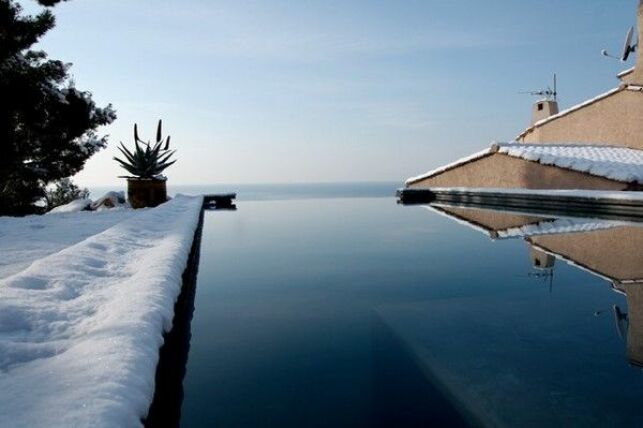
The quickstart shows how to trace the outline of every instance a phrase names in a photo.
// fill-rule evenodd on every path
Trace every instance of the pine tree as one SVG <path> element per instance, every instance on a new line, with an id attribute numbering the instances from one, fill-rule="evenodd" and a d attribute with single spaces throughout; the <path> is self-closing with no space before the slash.
<path id="1" fill-rule="evenodd" d="M 48 31 L 54 27 L 55 20 L 50 8 L 62 0 L 37 0 L 45 9 L 35 16 L 23 15 L 21 6 L 14 0 L 0 0 L 0 215 L 21 215 L 38 211 L 39 202 L 43 200 L 47 186 L 80 171 L 88 158 L 107 145 L 107 136 L 97 136 L 96 130 L 99 126 L 111 123 L 116 117 L 111 105 L 101 108 L 96 106 L 89 92 L 77 89 L 68 74 L 70 64 L 48 58 L 45 52 L 31 49 L 33 45 Z"/>

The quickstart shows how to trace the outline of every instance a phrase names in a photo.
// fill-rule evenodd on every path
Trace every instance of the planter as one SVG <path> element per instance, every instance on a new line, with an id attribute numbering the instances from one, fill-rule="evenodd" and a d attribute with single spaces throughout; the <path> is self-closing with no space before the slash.
<path id="1" fill-rule="evenodd" d="M 167 197 L 166 180 L 152 179 L 143 179 L 127 178 L 128 188 L 128 199 L 131 206 L 135 209 L 149 207 L 154 207 L 166 201 Z"/>

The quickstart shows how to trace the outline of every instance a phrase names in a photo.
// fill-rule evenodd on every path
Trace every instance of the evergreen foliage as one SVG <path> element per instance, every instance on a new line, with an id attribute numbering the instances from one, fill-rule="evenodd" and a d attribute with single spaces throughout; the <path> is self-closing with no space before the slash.
<path id="1" fill-rule="evenodd" d="M 48 185 L 77 173 L 82 169 L 87 159 L 106 146 L 107 136 L 97 136 L 96 130 L 99 126 L 111 123 L 116 117 L 111 105 L 101 108 L 96 106 L 89 92 L 77 89 L 68 74 L 70 64 L 48 58 L 45 52 L 30 48 L 48 31 L 54 27 L 55 19 L 50 9 L 46 8 L 35 16 L 23 15 L 21 6 L 14 0 L 0 0 L 0 140 L 0 215 L 20 215 L 38 211 L 38 206 L 42 205 Z M 46 7 L 54 6 L 62 0 L 38 0 L 39 4 Z"/>
<path id="2" fill-rule="evenodd" d="M 78 199 L 89 199 L 89 190 L 85 188 L 80 188 L 72 182 L 70 178 L 63 178 L 55 183 L 53 187 L 46 190 L 45 197 L 47 210 L 50 210 L 56 207 L 67 204 Z"/>

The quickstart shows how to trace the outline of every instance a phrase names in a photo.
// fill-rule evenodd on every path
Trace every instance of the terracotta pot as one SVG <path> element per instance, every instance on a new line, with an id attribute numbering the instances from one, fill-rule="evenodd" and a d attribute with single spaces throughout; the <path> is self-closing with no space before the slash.
<path id="1" fill-rule="evenodd" d="M 167 197 L 166 180 L 150 179 L 137 179 L 132 178 L 127 179 L 128 187 L 128 199 L 131 206 L 136 209 L 139 208 L 154 207 L 166 201 Z"/>

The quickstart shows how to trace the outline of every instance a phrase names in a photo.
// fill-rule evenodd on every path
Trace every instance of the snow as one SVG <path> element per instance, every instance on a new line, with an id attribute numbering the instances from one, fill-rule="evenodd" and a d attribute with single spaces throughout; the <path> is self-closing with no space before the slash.
<path id="1" fill-rule="evenodd" d="M 48 212 L 47 214 L 67 213 L 88 210 L 98 210 L 118 208 L 131 208 L 127 202 L 123 191 L 115 192 L 117 191 L 111 191 L 94 201 L 87 198 L 83 198 L 75 200 L 69 203 L 55 208 Z"/>
<path id="2" fill-rule="evenodd" d="M 456 216 L 448 212 L 442 210 L 459 206 L 440 203 L 434 203 L 423 207 L 442 216 L 482 233 L 494 240 L 499 239 L 526 238 L 533 236 L 592 232 L 625 226 L 634 227 L 643 227 L 642 223 L 634 222 L 606 220 L 562 216 L 555 218 L 534 213 L 528 215 L 535 217 L 542 217 L 541 221 L 534 223 L 529 223 L 519 226 L 503 229 L 494 230 L 493 234 L 488 230 L 474 223 Z M 502 210 L 497 212 L 505 214 L 516 214 L 525 215 L 525 212 L 518 212 Z M 482 209 L 474 207 L 467 207 L 467 209 L 477 211 L 489 211 L 489 209 Z"/>
<path id="3" fill-rule="evenodd" d="M 538 144 L 504 143 L 497 144 L 499 153 L 503 153 L 510 156 L 573 170 L 622 182 L 636 182 L 643 183 L 643 151 L 624 147 L 597 145 L 565 144 Z"/>
<path id="4" fill-rule="evenodd" d="M 92 202 L 89 198 L 82 198 L 81 199 L 77 199 L 67 204 L 56 207 L 49 211 L 47 214 L 65 213 L 76 212 L 82 211 L 88 209 Z"/>
<path id="5" fill-rule="evenodd" d="M 31 263 L 79 242 L 91 236 L 102 232 L 133 215 L 135 210 L 112 210 L 99 212 L 82 211 L 75 213 L 60 213 L 53 215 L 18 217 L 0 217 L 0 280 L 16 273 L 28 267 Z"/>
<path id="6" fill-rule="evenodd" d="M 90 204 L 93 210 L 108 209 L 119 207 L 122 208 L 128 208 L 130 207 L 126 200 L 125 195 L 123 191 L 117 192 L 111 191 Z"/>
<path id="7" fill-rule="evenodd" d="M 552 165 L 614 180 L 629 183 L 634 182 L 643 183 L 643 150 L 632 149 L 627 147 L 584 144 L 527 144 L 513 142 L 509 143 L 494 143 L 488 148 L 467 156 L 418 176 L 410 178 L 404 183 L 408 185 L 439 174 L 459 166 L 476 160 L 496 152 L 523 159 L 538 162 L 544 165 Z"/>
<path id="8" fill-rule="evenodd" d="M 520 238 L 527 239 L 534 236 L 588 232 L 610 229 L 616 227 L 643 227 L 640 222 L 613 221 L 567 217 L 560 217 L 555 219 L 542 217 L 544 221 L 503 230 L 496 230 L 494 234 L 472 222 L 466 221 L 438 208 L 448 208 L 454 206 L 447 204 L 432 204 L 422 207 L 481 233 L 493 240 L 500 239 Z M 551 255 L 564 262 L 611 282 L 614 280 L 590 269 L 562 255 L 540 246 L 529 240 L 530 245 L 538 250 Z M 624 283 L 641 282 L 637 280 L 620 280 L 619 282 Z M 488 210 L 472 207 L 466 207 L 473 210 Z M 541 216 L 541 214 L 530 213 L 529 216 Z M 502 213 L 513 213 L 503 209 Z M 621 291 L 613 287 L 614 291 L 621 292 Z M 526 214 L 518 212 L 518 214 Z"/>
<path id="9" fill-rule="evenodd" d="M 613 221 L 590 219 L 583 219 L 561 218 L 550 221 L 545 221 L 497 231 L 497 235 L 499 239 L 518 238 L 524 238 L 526 237 L 559 234 L 582 233 L 610 229 L 616 227 L 628 225 L 628 223 Z"/>
<path id="10" fill-rule="evenodd" d="M 635 67 L 631 67 L 622 71 L 617 74 L 617 78 L 619 78 L 619 79 L 633 72 Z"/>
<path id="11" fill-rule="evenodd" d="M 66 213 L 36 218 L 0 218 L 0 250 L 4 255 L 25 246 L 25 255 L 15 258 L 18 268 L 6 264 L 4 271 L 16 273 L 0 280 L 0 391 L 4 392 L 0 401 L 0 426 L 25 427 L 43 426 L 54 427 L 84 426 L 101 427 L 141 426 L 154 394 L 154 380 L 159 348 L 163 342 L 163 332 L 171 329 L 174 303 L 181 289 L 181 276 L 186 265 L 202 204 L 202 197 L 177 196 L 173 200 L 153 209 Z M 38 238 L 47 249 L 41 250 L 34 244 Z"/>

